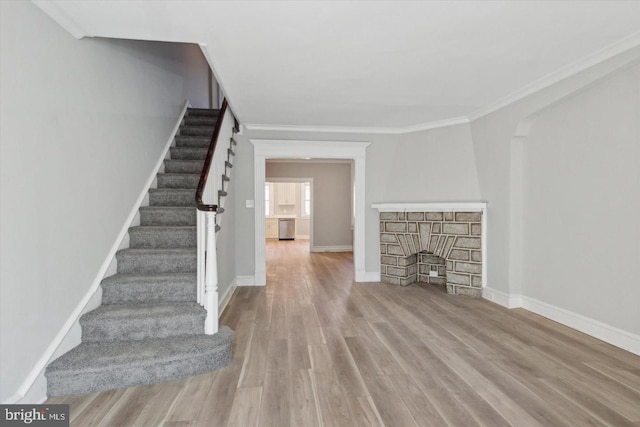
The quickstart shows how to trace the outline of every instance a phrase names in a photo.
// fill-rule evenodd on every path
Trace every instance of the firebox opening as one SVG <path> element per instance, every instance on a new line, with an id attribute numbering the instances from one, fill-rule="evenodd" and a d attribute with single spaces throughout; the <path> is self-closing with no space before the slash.
<path id="1" fill-rule="evenodd" d="M 418 253 L 418 282 L 422 283 L 426 283 L 439 286 L 446 290 L 446 260 L 439 256 L 425 252 Z"/>

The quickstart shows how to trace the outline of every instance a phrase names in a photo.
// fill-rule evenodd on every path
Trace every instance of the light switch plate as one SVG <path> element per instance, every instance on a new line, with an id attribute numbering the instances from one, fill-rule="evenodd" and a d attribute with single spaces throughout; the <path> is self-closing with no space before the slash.
<path id="1" fill-rule="evenodd" d="M 246 200 L 245 203 L 245 207 L 248 208 L 254 208 L 254 200 Z"/>

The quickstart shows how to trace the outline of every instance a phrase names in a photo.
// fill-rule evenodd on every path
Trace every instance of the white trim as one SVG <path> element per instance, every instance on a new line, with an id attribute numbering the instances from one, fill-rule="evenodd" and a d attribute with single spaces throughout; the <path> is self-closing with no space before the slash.
<path id="1" fill-rule="evenodd" d="M 582 315 L 547 303 L 530 297 L 523 296 L 523 308 L 594 337 L 635 354 L 640 355 L 640 336 L 587 317 Z"/>
<path id="2" fill-rule="evenodd" d="M 88 34 L 83 28 L 62 9 L 54 2 L 47 0 L 32 0 L 32 3 L 40 9 L 64 29 L 70 33 L 74 38 L 79 39 L 86 37 L 93 37 L 93 35 Z"/>
<path id="3" fill-rule="evenodd" d="M 150 174 L 125 222 L 88 290 L 67 319 L 54 338 L 33 367 L 12 398 L 22 399 L 40 376 L 56 351 L 74 325 L 78 323 L 79 317 L 83 314 L 85 309 L 92 301 L 102 281 L 108 273 L 115 260 L 115 255 L 118 250 L 128 246 L 128 230 L 138 218 L 138 211 L 145 201 L 149 190 L 152 186 L 170 148 L 173 144 L 184 116 L 190 104 L 185 101 L 179 117 L 163 150 L 156 165 Z"/>
<path id="4" fill-rule="evenodd" d="M 380 282 L 381 278 L 381 274 L 378 270 L 378 272 L 372 272 L 368 271 L 363 274 L 361 282 Z"/>
<path id="5" fill-rule="evenodd" d="M 353 251 L 353 246 L 351 245 L 334 245 L 330 246 L 311 246 L 310 248 L 310 252 L 349 252 Z"/>
<path id="6" fill-rule="evenodd" d="M 388 127 L 328 126 L 282 125 L 260 124 L 244 124 L 247 129 L 253 131 L 270 131 L 293 132 L 337 133 L 374 134 L 389 134 L 398 135 L 446 127 L 456 125 L 469 123 L 469 118 L 461 116 L 436 121 L 407 126 L 401 127 Z"/>
<path id="7" fill-rule="evenodd" d="M 509 309 L 522 307 L 523 303 L 521 295 L 511 295 L 502 291 L 486 287 L 482 288 L 482 297 L 486 299 Z"/>
<path id="8" fill-rule="evenodd" d="M 454 212 L 482 212 L 486 209 L 487 203 L 483 202 L 454 202 L 450 203 L 446 202 L 444 203 L 382 203 L 372 204 L 371 207 L 376 209 L 380 212 Z"/>
<path id="9" fill-rule="evenodd" d="M 271 158 L 267 160 L 267 163 L 293 163 L 316 164 L 351 164 L 353 160 L 347 159 L 305 159 L 301 158 L 289 159 L 271 159 Z"/>
<path id="10" fill-rule="evenodd" d="M 547 75 L 537 80 L 493 103 L 488 106 L 475 111 L 468 115 L 468 120 L 473 121 L 496 111 L 548 87 L 609 59 L 615 56 L 640 45 L 640 31 L 601 49 L 582 58 Z"/>
<path id="11" fill-rule="evenodd" d="M 237 276 L 235 280 L 236 281 L 236 285 L 237 287 L 250 286 L 265 286 L 263 285 L 256 285 L 256 283 L 255 276 Z"/>
<path id="12" fill-rule="evenodd" d="M 290 158 L 352 159 L 354 160 L 356 205 L 353 249 L 354 253 L 354 259 L 355 281 L 362 281 L 365 276 L 365 183 L 366 147 L 371 144 L 367 142 L 337 141 L 274 140 L 258 139 L 249 139 L 254 146 L 254 188 L 255 210 L 254 214 L 255 228 L 255 285 L 266 285 L 266 249 L 264 203 L 265 168 L 267 158 Z"/>
<path id="13" fill-rule="evenodd" d="M 300 240 L 309 240 L 310 238 L 310 236 L 308 235 L 302 235 L 296 234 L 295 237 L 295 239 Z M 309 219 L 307 218 L 300 218 L 303 219 Z"/>
<path id="14" fill-rule="evenodd" d="M 219 298 L 219 306 L 218 311 L 220 317 L 227 306 L 237 288 L 237 278 L 234 278 L 231 282 L 227 290 L 224 295 Z"/>

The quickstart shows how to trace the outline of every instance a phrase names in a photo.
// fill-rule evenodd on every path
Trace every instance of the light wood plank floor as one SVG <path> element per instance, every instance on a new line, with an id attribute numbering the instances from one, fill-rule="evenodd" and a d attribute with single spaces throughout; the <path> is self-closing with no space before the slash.
<path id="1" fill-rule="evenodd" d="M 233 363 L 223 370 L 169 383 L 49 400 L 71 405 L 71 426 L 131 426 L 395 426 L 640 426 L 640 357 L 621 350 L 521 309 L 507 310 L 488 301 L 450 296 L 432 285 L 391 286 L 378 283 L 353 284 L 353 266 L 351 253 L 308 253 L 308 242 L 269 242 L 267 287 L 238 288 L 220 321 L 236 331 Z"/>

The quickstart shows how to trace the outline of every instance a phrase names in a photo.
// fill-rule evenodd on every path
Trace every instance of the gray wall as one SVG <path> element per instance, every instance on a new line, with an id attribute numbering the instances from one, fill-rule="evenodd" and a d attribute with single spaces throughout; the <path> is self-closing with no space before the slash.
<path id="1" fill-rule="evenodd" d="M 313 178 L 313 247 L 352 246 L 351 213 L 352 209 L 351 172 L 351 163 L 274 163 L 267 161 L 266 166 L 266 178 Z"/>
<path id="2" fill-rule="evenodd" d="M 0 6 L 0 122 L 0 294 L 0 401 L 14 394 L 90 287 L 161 153 L 185 100 L 188 96 L 196 106 L 207 106 L 209 97 L 206 66 L 197 46 L 101 39 L 76 40 L 32 4 L 25 1 L 1 1 Z"/>
<path id="3" fill-rule="evenodd" d="M 525 295 L 640 335 L 640 288 L 637 284 L 637 270 L 640 265 L 640 224 L 637 219 L 640 208 L 640 64 L 620 72 L 584 92 L 568 99 L 541 114 L 534 123 L 529 137 L 524 146 L 523 200 L 524 204 L 523 231 L 524 278 L 523 289 Z"/>

